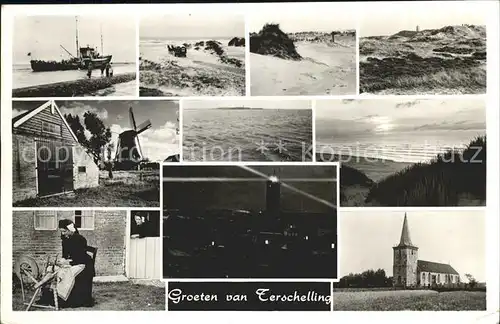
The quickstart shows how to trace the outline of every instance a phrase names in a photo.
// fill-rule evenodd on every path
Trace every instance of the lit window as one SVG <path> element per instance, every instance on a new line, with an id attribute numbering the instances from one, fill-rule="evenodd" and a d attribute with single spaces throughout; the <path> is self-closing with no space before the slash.
<path id="1" fill-rule="evenodd" d="M 57 218 L 56 211 L 35 211 L 34 214 L 34 224 L 35 230 L 56 230 L 57 226 Z"/>
<path id="2" fill-rule="evenodd" d="M 265 240 L 265 244 L 268 245 L 269 244 L 269 240 Z"/>
<path id="3" fill-rule="evenodd" d="M 333 242 L 331 245 L 331 249 L 334 249 L 335 248 L 335 244 Z"/>
<path id="4" fill-rule="evenodd" d="M 80 210 L 75 210 L 74 217 L 74 221 L 76 228 L 83 230 L 93 230 L 94 228 L 94 213 L 93 211 L 85 210 L 84 211 Z"/>
<path id="5" fill-rule="evenodd" d="M 308 240 L 308 236 L 305 236 L 305 240 Z"/>

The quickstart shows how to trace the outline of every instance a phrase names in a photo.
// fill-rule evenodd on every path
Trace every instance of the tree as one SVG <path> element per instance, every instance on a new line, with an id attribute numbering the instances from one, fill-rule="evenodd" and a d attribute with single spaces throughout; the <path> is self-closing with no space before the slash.
<path id="1" fill-rule="evenodd" d="M 466 275 L 465 273 L 465 277 L 468 279 L 469 285 L 472 289 L 473 288 L 477 286 L 478 282 L 472 275 L 467 273 Z"/>
<path id="2" fill-rule="evenodd" d="M 102 120 L 98 117 L 96 113 L 87 111 L 83 114 L 85 127 L 84 128 L 78 115 L 74 116 L 66 113 L 65 118 L 80 144 L 84 146 L 93 157 L 96 164 L 104 158 L 104 153 L 103 148 L 111 141 L 111 132 L 110 128 L 105 126 Z M 85 134 L 86 129 L 91 134 L 89 139 Z"/>
<path id="3" fill-rule="evenodd" d="M 111 134 L 110 127 L 106 128 L 102 120 L 98 117 L 96 113 L 88 111 L 84 113 L 84 121 L 86 129 L 91 133 L 91 137 L 88 141 L 89 145 L 88 146 L 89 149 L 95 157 L 97 162 L 104 157 L 101 153 L 105 145 L 109 143 L 111 139 Z"/>

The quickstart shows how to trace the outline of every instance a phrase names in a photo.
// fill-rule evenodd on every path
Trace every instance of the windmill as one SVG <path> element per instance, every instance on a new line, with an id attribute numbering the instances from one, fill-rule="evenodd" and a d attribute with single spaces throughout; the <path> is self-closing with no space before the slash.
<path id="1" fill-rule="evenodd" d="M 129 113 L 130 123 L 131 129 L 123 132 L 119 134 L 116 153 L 115 159 L 115 163 L 122 166 L 126 168 L 130 168 L 136 166 L 144 158 L 140 144 L 138 135 L 142 133 L 151 127 L 151 121 L 147 120 L 138 126 L 137 127 L 132 107 L 129 107 Z"/>

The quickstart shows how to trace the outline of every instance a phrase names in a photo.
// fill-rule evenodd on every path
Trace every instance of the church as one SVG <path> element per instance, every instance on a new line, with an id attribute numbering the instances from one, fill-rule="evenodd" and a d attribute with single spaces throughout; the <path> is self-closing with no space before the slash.
<path id="1" fill-rule="evenodd" d="M 393 248 L 393 284 L 397 287 L 416 287 L 453 286 L 460 284 L 460 278 L 459 274 L 451 265 L 421 260 L 418 259 L 418 247 L 411 242 L 407 216 L 405 213 L 401 236 L 399 244 Z"/>

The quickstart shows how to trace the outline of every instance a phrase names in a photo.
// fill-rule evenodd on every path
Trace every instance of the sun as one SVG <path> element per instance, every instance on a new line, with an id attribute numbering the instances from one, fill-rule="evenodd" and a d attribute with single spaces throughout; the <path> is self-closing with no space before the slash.
<path id="1" fill-rule="evenodd" d="M 391 131 L 394 127 L 394 125 L 392 122 L 390 117 L 384 116 L 378 116 L 370 118 L 372 123 L 373 123 L 375 127 L 374 131 L 378 133 L 381 132 L 387 132 Z"/>

